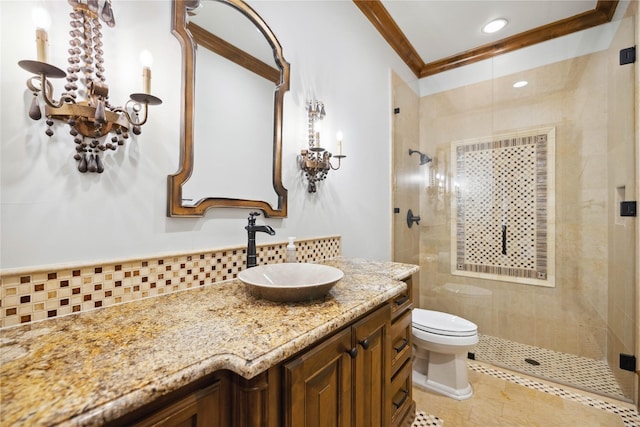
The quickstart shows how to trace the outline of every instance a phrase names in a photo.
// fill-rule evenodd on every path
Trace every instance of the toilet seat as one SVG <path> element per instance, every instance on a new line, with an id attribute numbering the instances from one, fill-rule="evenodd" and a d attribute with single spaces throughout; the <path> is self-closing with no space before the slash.
<path id="1" fill-rule="evenodd" d="M 412 315 L 412 327 L 420 331 L 443 336 L 462 337 L 468 337 L 477 335 L 477 325 L 472 322 L 460 317 L 450 314 L 431 310 L 419 309 L 414 309 Z"/>

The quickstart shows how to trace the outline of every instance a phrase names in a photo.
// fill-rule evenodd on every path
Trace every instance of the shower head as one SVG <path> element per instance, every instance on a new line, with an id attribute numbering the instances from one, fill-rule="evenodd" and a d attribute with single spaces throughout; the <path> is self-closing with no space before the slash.
<path id="1" fill-rule="evenodd" d="M 419 154 L 420 158 L 420 165 L 423 165 L 428 163 L 432 161 L 432 158 L 427 155 L 420 152 L 416 150 L 409 149 L 409 154 L 410 156 L 415 153 Z"/>

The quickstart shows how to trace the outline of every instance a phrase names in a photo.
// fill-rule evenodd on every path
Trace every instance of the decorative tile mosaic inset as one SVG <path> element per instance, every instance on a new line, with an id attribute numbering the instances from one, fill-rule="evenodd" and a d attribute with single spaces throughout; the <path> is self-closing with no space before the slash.
<path id="1" fill-rule="evenodd" d="M 453 143 L 455 195 L 452 199 L 452 211 L 455 217 L 452 227 L 452 274 L 464 275 L 548 286 L 554 286 L 553 276 L 554 254 L 554 205 L 553 201 L 554 183 L 553 174 L 555 129 L 547 128 L 528 132 Z"/>
<path id="2" fill-rule="evenodd" d="M 246 266 L 246 246 L 221 249 L 209 252 L 184 254 L 85 266 L 8 274 L 2 273 L 0 280 L 1 291 L 0 310 L 0 328 L 99 308 L 130 301 L 169 293 L 232 279 Z M 330 237 L 296 241 L 298 262 L 315 262 L 341 256 L 341 236 Z M 287 242 L 257 246 L 258 264 L 284 262 Z"/>

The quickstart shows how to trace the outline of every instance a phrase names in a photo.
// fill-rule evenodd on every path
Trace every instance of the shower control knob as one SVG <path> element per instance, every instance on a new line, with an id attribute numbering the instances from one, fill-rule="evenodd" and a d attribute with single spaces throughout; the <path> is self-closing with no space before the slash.
<path id="1" fill-rule="evenodd" d="M 409 209 L 407 213 L 407 217 L 406 219 L 408 227 L 411 228 L 414 222 L 418 225 L 419 225 L 419 222 L 421 219 L 419 215 L 414 215 L 411 209 Z"/>

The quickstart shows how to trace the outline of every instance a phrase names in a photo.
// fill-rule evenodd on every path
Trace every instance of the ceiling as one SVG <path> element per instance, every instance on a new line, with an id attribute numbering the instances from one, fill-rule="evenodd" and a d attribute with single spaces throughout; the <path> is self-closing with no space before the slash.
<path id="1" fill-rule="evenodd" d="M 561 1 L 533 0 L 509 0 L 503 1 L 477 0 L 352 0 L 418 77 L 422 78 L 548 40 L 609 22 L 613 17 L 619 1 L 587 0 L 565 0 Z M 489 35 L 481 32 L 482 26 L 491 20 L 500 17 L 505 18 L 510 22 L 502 31 Z"/>

